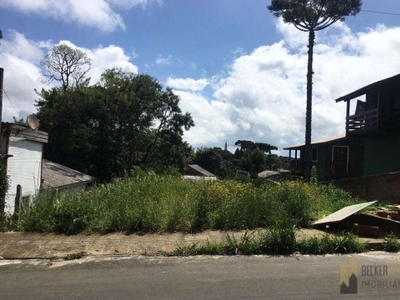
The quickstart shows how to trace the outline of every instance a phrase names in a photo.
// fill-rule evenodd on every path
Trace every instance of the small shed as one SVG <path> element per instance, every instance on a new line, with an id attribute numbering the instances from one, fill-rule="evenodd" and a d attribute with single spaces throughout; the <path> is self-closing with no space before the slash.
<path id="1" fill-rule="evenodd" d="M 43 159 L 43 167 L 42 172 L 43 182 L 42 187 L 54 189 L 57 193 L 62 194 L 72 192 L 81 192 L 85 190 L 88 185 L 92 184 L 95 180 L 95 178 L 88 175 L 62 165 Z"/>
<path id="2" fill-rule="evenodd" d="M 1 123 L 2 138 L 1 139 L 1 154 L 7 158 L 5 162 L 6 169 L 10 184 L 9 189 L 5 196 L 4 212 L 9 213 L 13 213 L 15 208 L 15 199 L 18 184 L 22 187 L 22 195 L 23 201 L 29 202 L 30 198 L 38 192 L 40 187 L 42 175 L 42 165 L 43 147 L 48 141 L 48 134 L 42 131 L 33 129 L 31 127 L 19 124 L 7 123 Z"/>

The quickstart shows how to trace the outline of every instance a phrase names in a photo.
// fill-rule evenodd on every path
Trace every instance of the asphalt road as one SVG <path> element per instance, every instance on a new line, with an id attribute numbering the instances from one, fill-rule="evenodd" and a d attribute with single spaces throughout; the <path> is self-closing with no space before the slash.
<path id="1" fill-rule="evenodd" d="M 121 259 L 99 259 L 89 258 L 67 262 L 61 261 L 1 261 L 0 266 L 0 299 L 161 299 L 188 299 L 192 300 L 203 299 L 362 299 L 399 299 L 400 291 L 400 255 L 379 252 L 351 256 L 347 255 L 274 257 L 263 256 L 211 257 L 145 257 L 141 256 Z M 341 264 L 343 278 L 350 277 L 343 272 L 356 262 L 355 272 L 357 277 L 357 294 L 340 294 L 340 286 Z"/>

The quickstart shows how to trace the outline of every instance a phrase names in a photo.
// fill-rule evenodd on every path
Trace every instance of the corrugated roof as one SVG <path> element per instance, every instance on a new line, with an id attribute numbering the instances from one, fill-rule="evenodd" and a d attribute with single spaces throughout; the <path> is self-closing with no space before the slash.
<path id="1" fill-rule="evenodd" d="M 395 81 L 400 80 L 400 74 L 393 76 L 373 83 L 363 87 L 359 89 L 344 96 L 340 97 L 335 100 L 337 102 L 343 101 L 347 101 L 355 98 L 365 94 L 369 91 L 376 88 L 391 84 Z"/>
<path id="2" fill-rule="evenodd" d="M 342 135 L 338 135 L 324 138 L 313 141 L 312 142 L 311 144 L 313 145 L 322 144 L 324 143 L 338 141 L 346 138 L 345 134 L 340 134 Z M 284 150 L 288 150 L 292 149 L 301 148 L 305 146 L 305 143 L 301 143 L 303 144 L 294 145 L 294 146 L 285 147 Z"/>
<path id="3" fill-rule="evenodd" d="M 80 172 L 67 167 L 44 159 L 43 162 L 42 175 L 44 182 L 44 186 L 49 186 L 53 188 L 61 188 L 73 185 L 89 183 L 95 180 L 95 178 Z"/>

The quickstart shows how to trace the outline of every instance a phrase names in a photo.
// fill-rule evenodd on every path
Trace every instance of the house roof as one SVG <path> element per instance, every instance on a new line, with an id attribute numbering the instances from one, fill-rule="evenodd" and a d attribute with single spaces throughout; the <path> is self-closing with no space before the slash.
<path id="1" fill-rule="evenodd" d="M 43 159 L 42 175 L 44 182 L 44 186 L 60 189 L 74 185 L 87 184 L 94 181 L 95 178 L 80 172 L 59 164 Z"/>
<path id="2" fill-rule="evenodd" d="M 48 133 L 43 131 L 38 130 L 34 130 L 27 126 L 11 123 L 5 123 L 1 123 L 3 131 L 5 136 L 9 136 L 27 139 L 27 140 L 34 141 L 42 143 L 47 143 L 48 141 Z"/>
<path id="3" fill-rule="evenodd" d="M 355 98 L 365 94 L 369 91 L 373 89 L 380 88 L 391 84 L 396 81 L 400 80 L 400 74 L 393 76 L 373 83 L 359 89 L 344 96 L 339 97 L 334 101 L 338 102 L 343 101 L 348 101 Z"/>
<path id="4" fill-rule="evenodd" d="M 343 133 L 342 135 L 338 135 L 316 140 L 311 143 L 313 145 L 322 144 L 341 140 L 346 139 L 346 137 Z M 285 147 L 284 150 L 288 150 L 299 149 L 305 146 L 305 143 L 301 143 L 303 144 L 294 145 L 294 146 Z"/>
<path id="5" fill-rule="evenodd" d="M 215 175 L 208 171 L 200 167 L 199 165 L 195 164 L 192 164 L 188 165 L 188 167 L 198 172 L 199 174 L 200 172 L 203 176 L 210 177 L 215 177 Z"/>

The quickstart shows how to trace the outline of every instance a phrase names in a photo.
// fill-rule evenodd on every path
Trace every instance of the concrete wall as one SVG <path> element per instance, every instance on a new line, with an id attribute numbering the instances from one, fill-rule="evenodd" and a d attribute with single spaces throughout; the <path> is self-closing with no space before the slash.
<path id="1" fill-rule="evenodd" d="M 367 176 L 365 177 L 344 179 L 330 182 L 337 187 L 347 191 L 351 194 L 365 200 L 378 200 L 387 202 L 395 204 L 400 204 L 400 172 L 394 172 L 396 173 L 391 173 Z"/>

